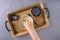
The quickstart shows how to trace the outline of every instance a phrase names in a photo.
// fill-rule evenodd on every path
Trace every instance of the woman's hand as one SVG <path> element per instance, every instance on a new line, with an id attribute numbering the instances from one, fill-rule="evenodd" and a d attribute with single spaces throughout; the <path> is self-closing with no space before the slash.
<path id="1" fill-rule="evenodd" d="M 40 40 L 35 30 L 33 23 L 27 20 L 26 19 L 23 23 L 25 27 L 30 34 L 33 40 Z"/>
<path id="2" fill-rule="evenodd" d="M 27 30 L 28 31 L 30 31 L 34 29 L 34 27 L 33 23 L 27 20 L 23 22 L 25 27 Z"/>

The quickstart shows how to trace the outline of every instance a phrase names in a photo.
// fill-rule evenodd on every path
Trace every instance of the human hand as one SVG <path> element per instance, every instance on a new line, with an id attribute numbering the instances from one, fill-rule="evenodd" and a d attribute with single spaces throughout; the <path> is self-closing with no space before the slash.
<path id="1" fill-rule="evenodd" d="M 30 34 L 33 40 L 40 40 L 40 39 L 37 34 L 34 28 L 34 26 L 32 22 L 27 20 L 26 19 L 23 23 L 25 27 Z"/>
<path id="2" fill-rule="evenodd" d="M 23 23 L 26 29 L 29 31 L 35 28 L 34 27 L 34 26 L 32 22 L 27 20 L 26 19 Z"/>

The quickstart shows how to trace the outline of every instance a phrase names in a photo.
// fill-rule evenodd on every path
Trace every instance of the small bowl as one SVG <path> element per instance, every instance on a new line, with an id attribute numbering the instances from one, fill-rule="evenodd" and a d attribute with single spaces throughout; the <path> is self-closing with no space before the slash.
<path id="1" fill-rule="evenodd" d="M 19 24 L 21 29 L 26 30 L 23 23 L 24 20 L 28 20 L 32 22 L 33 24 L 33 20 L 30 16 L 26 15 L 22 15 L 24 16 L 21 16 L 19 20 Z"/>

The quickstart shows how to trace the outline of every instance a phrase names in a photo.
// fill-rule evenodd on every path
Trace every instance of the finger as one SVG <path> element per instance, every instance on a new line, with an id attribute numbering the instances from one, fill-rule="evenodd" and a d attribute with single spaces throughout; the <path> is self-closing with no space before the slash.
<path id="1" fill-rule="evenodd" d="M 26 25 L 29 23 L 26 21 L 24 21 L 23 24 Z"/>
<path id="2" fill-rule="evenodd" d="M 23 22 L 23 25 L 25 25 L 25 22 Z"/>

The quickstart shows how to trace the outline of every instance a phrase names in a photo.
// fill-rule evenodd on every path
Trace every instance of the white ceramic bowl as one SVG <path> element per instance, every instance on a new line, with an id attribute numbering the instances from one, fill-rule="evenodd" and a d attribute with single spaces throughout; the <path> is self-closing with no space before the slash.
<path id="1" fill-rule="evenodd" d="M 33 20 L 30 16 L 26 15 L 22 15 L 24 16 L 21 16 L 19 20 L 19 24 L 21 29 L 26 30 L 23 24 L 24 19 L 25 20 L 28 20 L 32 22 L 33 24 Z"/>

